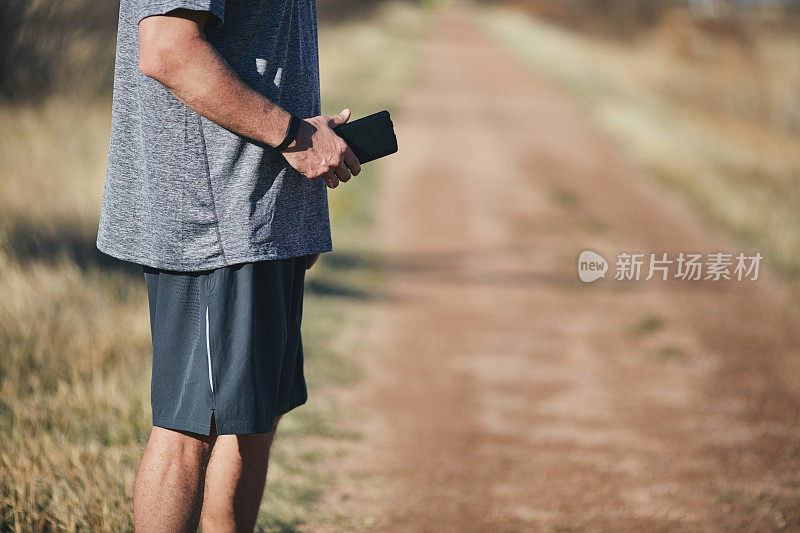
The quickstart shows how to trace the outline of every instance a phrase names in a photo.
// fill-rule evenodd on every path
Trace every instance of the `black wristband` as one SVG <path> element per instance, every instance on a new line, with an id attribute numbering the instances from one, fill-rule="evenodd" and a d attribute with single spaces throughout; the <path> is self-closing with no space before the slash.
<path id="1" fill-rule="evenodd" d="M 287 148 L 296 138 L 302 120 L 293 114 L 292 113 L 287 129 L 286 135 L 283 141 L 279 145 L 275 147 L 275 150 L 281 151 Z"/>

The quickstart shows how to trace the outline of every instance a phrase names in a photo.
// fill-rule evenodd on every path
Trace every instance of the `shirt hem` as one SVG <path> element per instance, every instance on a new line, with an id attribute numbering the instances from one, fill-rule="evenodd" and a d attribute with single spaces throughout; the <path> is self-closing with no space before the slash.
<path id="1" fill-rule="evenodd" d="M 231 256 L 219 257 L 209 261 L 189 264 L 181 263 L 164 262 L 151 257 L 116 249 L 98 241 L 95 246 L 102 253 L 121 260 L 158 269 L 191 272 L 203 271 L 237 264 L 257 261 L 283 259 L 333 251 L 331 243 L 314 245 L 310 244 L 293 248 L 283 249 L 274 249 L 242 256 Z"/>

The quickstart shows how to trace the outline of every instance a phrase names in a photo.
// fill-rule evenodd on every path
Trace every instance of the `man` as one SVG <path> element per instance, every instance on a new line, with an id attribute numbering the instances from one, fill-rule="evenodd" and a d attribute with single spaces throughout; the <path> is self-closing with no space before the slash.
<path id="1" fill-rule="evenodd" d="M 109 156 L 97 240 L 99 251 L 142 265 L 148 292 L 153 350 L 152 398 L 153 426 L 135 484 L 134 517 L 137 531 L 194 531 L 200 522 L 207 532 L 253 530 L 264 488 L 270 446 L 280 415 L 307 401 L 300 327 L 305 269 L 331 247 L 326 185 L 332 189 L 360 171 L 358 159 L 332 128 L 349 120 L 349 109 L 335 116 L 320 116 L 316 13 L 315 0 L 121 0 Z"/>

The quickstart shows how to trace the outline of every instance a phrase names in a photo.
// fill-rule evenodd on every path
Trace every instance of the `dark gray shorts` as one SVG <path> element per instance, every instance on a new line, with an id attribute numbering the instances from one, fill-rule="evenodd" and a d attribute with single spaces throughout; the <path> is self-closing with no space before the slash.
<path id="1" fill-rule="evenodd" d="M 244 263 L 201 272 L 178 272 L 143 266 L 148 292 L 153 352 L 153 369 L 151 385 L 152 422 L 155 426 L 209 435 L 213 413 L 218 434 L 249 434 L 270 432 L 275 417 L 306 402 L 307 392 L 303 369 L 301 325 L 304 278 L 308 255 L 294 258 Z"/>

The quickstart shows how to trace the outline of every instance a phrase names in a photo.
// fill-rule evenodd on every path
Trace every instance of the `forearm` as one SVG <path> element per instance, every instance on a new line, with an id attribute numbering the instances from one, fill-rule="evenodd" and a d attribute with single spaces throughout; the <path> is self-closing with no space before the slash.
<path id="1" fill-rule="evenodd" d="M 180 100 L 200 115 L 236 133 L 276 147 L 284 138 L 290 117 L 289 113 L 247 86 L 242 81 L 210 44 L 199 33 L 192 38 L 184 40 L 178 48 L 165 49 L 154 57 L 140 62 L 140 67 L 145 74 L 163 84 Z"/>
<path id="2" fill-rule="evenodd" d="M 181 101 L 202 116 L 242 136 L 276 147 L 284 142 L 291 115 L 244 84 L 205 38 L 205 27 L 212 13 L 202 10 L 176 9 L 165 14 L 145 16 L 139 21 L 139 68 L 143 74 L 162 83 Z M 350 110 L 345 108 L 339 115 L 308 117 L 301 121 L 292 141 L 282 151 L 289 165 L 309 179 L 323 178 L 329 187 L 336 187 L 340 181 L 347 181 L 360 172 L 360 165 L 353 151 L 333 129 L 349 120 Z"/>

